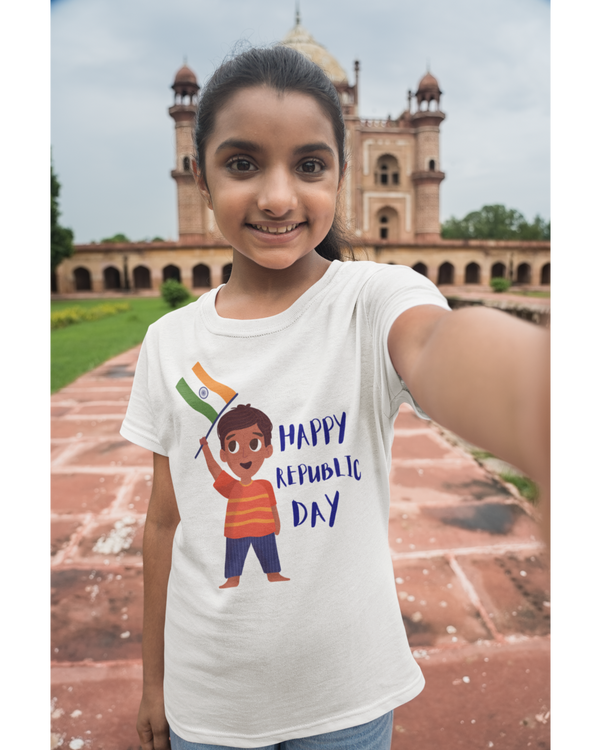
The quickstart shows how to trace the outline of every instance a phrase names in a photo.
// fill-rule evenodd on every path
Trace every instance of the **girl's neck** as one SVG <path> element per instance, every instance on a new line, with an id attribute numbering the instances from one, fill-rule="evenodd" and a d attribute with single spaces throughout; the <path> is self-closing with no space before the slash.
<path id="1" fill-rule="evenodd" d="M 305 292 L 322 277 L 331 263 L 314 251 L 296 261 L 292 266 L 284 269 L 273 269 L 262 267 L 233 249 L 232 272 L 229 281 L 219 292 L 215 303 L 217 312 L 220 317 L 245 320 L 271 317 L 285 311 Z"/>

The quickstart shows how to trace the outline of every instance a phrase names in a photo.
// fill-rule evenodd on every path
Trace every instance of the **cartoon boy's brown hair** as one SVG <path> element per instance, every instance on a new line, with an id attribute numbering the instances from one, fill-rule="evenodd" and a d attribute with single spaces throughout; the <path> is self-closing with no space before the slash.
<path id="1" fill-rule="evenodd" d="M 225 440 L 227 435 L 236 430 L 247 428 L 256 424 L 264 437 L 265 447 L 271 444 L 272 427 L 273 427 L 271 420 L 261 411 L 248 404 L 246 405 L 239 405 L 224 414 L 220 419 L 217 426 L 217 432 L 223 451 L 225 448 Z"/>

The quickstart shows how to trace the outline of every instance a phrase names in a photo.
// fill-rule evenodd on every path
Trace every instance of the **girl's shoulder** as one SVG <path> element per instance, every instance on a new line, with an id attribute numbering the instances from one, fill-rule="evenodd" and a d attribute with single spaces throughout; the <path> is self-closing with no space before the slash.
<path id="1" fill-rule="evenodd" d="M 424 276 L 408 266 L 360 260 L 341 263 L 338 272 L 339 281 L 345 284 L 354 283 L 359 286 L 363 294 L 377 298 L 382 294 L 412 291 L 416 293 L 421 292 L 444 299 L 434 283 Z"/>

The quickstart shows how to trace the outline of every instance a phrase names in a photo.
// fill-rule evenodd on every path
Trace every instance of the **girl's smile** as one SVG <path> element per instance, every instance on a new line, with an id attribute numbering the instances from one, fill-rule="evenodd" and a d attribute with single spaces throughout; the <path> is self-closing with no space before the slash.
<path id="1" fill-rule="evenodd" d="M 237 263 L 249 261 L 266 269 L 283 270 L 303 259 L 311 263 L 310 254 L 325 237 L 334 220 L 336 201 L 341 183 L 341 172 L 333 128 L 327 115 L 312 96 L 294 91 L 282 93 L 265 86 L 257 86 L 237 91 L 217 113 L 213 134 L 208 138 L 205 155 L 205 177 L 197 176 L 199 188 L 214 214 L 219 229 L 234 249 L 234 273 Z"/>

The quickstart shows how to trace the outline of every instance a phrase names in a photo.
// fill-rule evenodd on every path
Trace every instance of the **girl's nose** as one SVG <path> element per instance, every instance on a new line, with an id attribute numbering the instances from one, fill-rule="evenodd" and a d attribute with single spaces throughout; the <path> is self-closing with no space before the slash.
<path id="1" fill-rule="evenodd" d="M 293 178 L 286 169 L 273 169 L 264 174 L 264 178 L 261 183 L 258 199 L 258 208 L 274 217 L 283 217 L 298 206 L 298 200 L 295 189 Z"/>

